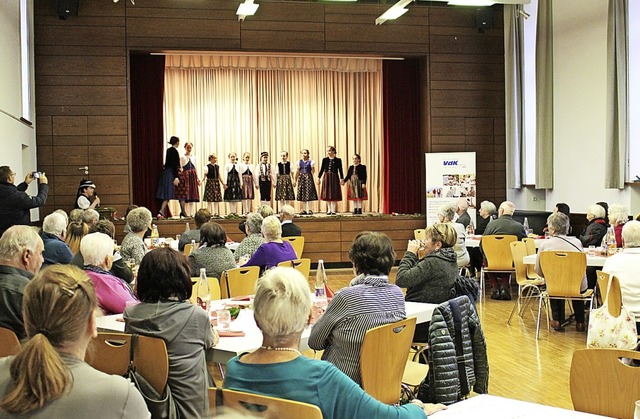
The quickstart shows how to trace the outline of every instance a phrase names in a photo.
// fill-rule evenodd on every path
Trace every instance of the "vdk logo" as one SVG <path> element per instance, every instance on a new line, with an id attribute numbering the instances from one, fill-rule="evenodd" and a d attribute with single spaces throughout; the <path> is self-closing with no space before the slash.
<path id="1" fill-rule="evenodd" d="M 456 166 L 458 165 L 458 161 L 457 160 L 454 160 L 450 161 L 443 161 L 444 165 L 447 166 Z"/>

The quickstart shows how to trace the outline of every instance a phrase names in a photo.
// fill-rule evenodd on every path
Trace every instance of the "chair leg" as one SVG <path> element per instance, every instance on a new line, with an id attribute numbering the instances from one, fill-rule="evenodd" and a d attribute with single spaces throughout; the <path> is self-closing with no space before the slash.
<path id="1" fill-rule="evenodd" d="M 539 303 L 538 312 L 536 328 L 536 340 L 539 339 L 540 320 L 542 305 L 542 301 L 544 297 L 541 295 L 540 294 Z"/>
<path id="2" fill-rule="evenodd" d="M 510 325 L 512 317 L 515 312 L 517 307 L 520 305 L 520 301 L 521 297 L 520 292 L 518 296 L 518 297 L 511 311 L 510 315 L 508 319 L 507 324 Z"/>
<path id="3" fill-rule="evenodd" d="M 217 363 L 218 365 L 219 370 L 221 375 L 222 380 L 224 381 L 225 375 L 223 367 L 221 363 Z"/>

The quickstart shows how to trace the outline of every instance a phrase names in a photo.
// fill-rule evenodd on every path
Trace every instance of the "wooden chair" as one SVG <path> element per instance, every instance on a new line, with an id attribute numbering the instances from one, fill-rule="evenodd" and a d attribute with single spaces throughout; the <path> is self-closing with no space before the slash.
<path id="1" fill-rule="evenodd" d="M 395 404 L 399 402 L 401 395 L 403 375 L 407 366 L 407 362 L 415 328 L 416 318 L 410 318 L 374 328 L 367 331 L 362 344 L 360 356 L 361 379 L 362 387 L 369 395 L 386 404 Z M 426 376 L 426 371 L 422 377 Z"/>
<path id="2" fill-rule="evenodd" d="M 514 273 L 513 260 L 511 252 L 510 243 L 517 240 L 517 236 L 513 235 L 483 235 L 480 244 L 485 257 L 487 261 L 487 266 L 481 268 L 481 274 L 480 285 L 484 294 L 485 283 L 484 277 L 486 273 L 508 273 L 510 276 Z"/>
<path id="3" fill-rule="evenodd" d="M 20 342 L 15 333 L 11 330 L 6 328 L 0 327 L 0 358 L 8 356 L 15 355 L 21 350 L 21 346 Z"/>
<path id="4" fill-rule="evenodd" d="M 254 294 L 255 286 L 260 274 L 260 268 L 257 266 L 250 266 L 246 267 L 241 267 L 224 271 L 221 276 L 220 280 L 221 298 L 231 298 L 239 296 Z"/>
<path id="5" fill-rule="evenodd" d="M 308 258 L 304 258 L 300 259 L 296 259 L 289 261 L 283 261 L 278 264 L 279 267 L 292 267 L 302 273 L 307 280 L 309 280 L 309 275 L 311 264 L 311 260 Z"/>
<path id="6" fill-rule="evenodd" d="M 426 238 L 426 229 L 415 229 L 414 232 L 414 239 L 417 240 L 425 240 Z"/>
<path id="7" fill-rule="evenodd" d="M 522 317 L 527 305 L 530 303 L 532 297 L 540 294 L 540 288 L 544 283 L 544 279 L 540 277 L 536 274 L 536 277 L 530 279 L 527 274 L 527 268 L 522 259 L 527 255 L 526 243 L 514 241 L 509 244 L 514 262 L 516 281 L 518 285 L 518 297 L 515 303 L 508 319 L 507 324 L 510 324 L 512 317 L 515 312 L 517 307 L 520 307 L 519 312 L 519 316 Z"/>
<path id="8" fill-rule="evenodd" d="M 222 389 L 222 404 L 225 408 L 229 408 L 243 414 L 249 414 L 253 417 L 274 419 L 287 418 L 323 419 L 322 413 L 319 407 L 311 404 L 268 396 L 227 389 Z M 209 388 L 209 395 L 213 391 L 215 394 L 215 389 Z M 209 400 L 211 401 L 211 395 Z"/>
<path id="9" fill-rule="evenodd" d="M 536 340 L 539 336 L 540 317 L 543 301 L 547 308 L 549 299 L 576 300 L 581 300 L 590 302 L 590 308 L 593 308 L 593 289 L 587 289 L 583 294 L 580 290 L 581 284 L 586 271 L 586 256 L 583 252 L 571 251 L 544 251 L 539 254 L 540 262 L 540 266 L 544 275 L 546 286 L 546 290 L 541 292 L 539 298 L 538 317 L 537 321 Z"/>
<path id="10" fill-rule="evenodd" d="M 185 244 L 183 251 L 185 255 L 186 256 L 188 257 L 191 253 L 193 251 L 193 247 L 195 247 L 190 243 L 186 243 L 188 244 Z"/>
<path id="11" fill-rule="evenodd" d="M 131 334 L 117 333 L 98 333 L 97 337 L 93 339 L 92 348 L 87 353 L 85 361 L 93 367 L 105 373 L 123 376 L 127 371 L 129 365 Z M 169 367 L 167 349 L 163 339 L 139 335 L 134 353 L 134 365 L 136 369 L 149 383 L 155 389 L 162 395 L 167 382 Z"/>
<path id="12" fill-rule="evenodd" d="M 526 245 L 526 255 L 535 255 L 537 252 L 535 241 L 535 239 L 531 238 L 525 238 L 521 241 Z M 535 271 L 535 265 L 527 264 L 526 267 L 526 273 L 528 278 L 533 279 L 540 278 Z"/>
<path id="13" fill-rule="evenodd" d="M 600 297 L 600 301 L 602 302 L 606 301 L 607 293 L 607 289 L 609 281 L 609 274 L 600 270 L 596 270 L 597 282 L 597 292 Z"/>
<path id="14" fill-rule="evenodd" d="M 640 368 L 627 365 L 620 360 L 623 358 L 640 361 L 640 353 L 635 351 L 611 349 L 577 349 L 573 355 L 570 372 L 570 391 L 573 404 L 575 410 L 610 417 L 625 419 L 634 419 L 635 401 L 640 398 Z"/>
<path id="15" fill-rule="evenodd" d="M 282 237 L 282 240 L 290 242 L 296 254 L 296 256 L 299 260 L 301 258 L 303 253 L 305 241 L 305 238 L 302 236 L 291 236 L 287 237 Z"/>
<path id="16" fill-rule="evenodd" d="M 211 298 L 211 300 L 218 300 L 221 298 L 221 294 L 220 283 L 218 279 L 214 277 L 207 277 Z M 196 304 L 197 293 L 197 289 L 199 277 L 192 277 L 193 288 L 192 289 L 192 294 L 189 300 L 192 304 Z"/>

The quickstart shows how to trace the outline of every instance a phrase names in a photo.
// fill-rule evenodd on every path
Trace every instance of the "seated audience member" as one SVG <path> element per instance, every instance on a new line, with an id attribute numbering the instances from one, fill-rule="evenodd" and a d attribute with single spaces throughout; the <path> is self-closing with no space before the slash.
<path id="1" fill-rule="evenodd" d="M 597 204 L 589 206 L 586 217 L 588 221 L 587 227 L 586 228 L 579 238 L 583 246 L 583 247 L 594 246 L 600 246 L 603 238 L 607 231 L 607 223 L 605 219 L 605 211 L 603 207 Z"/>
<path id="2" fill-rule="evenodd" d="M 439 211 L 438 215 L 440 223 L 448 223 L 456 230 L 457 236 L 457 241 L 453 248 L 456 254 L 458 267 L 463 267 L 469 264 L 470 258 L 465 243 L 466 234 L 465 233 L 465 226 L 452 220 L 455 216 L 455 206 L 450 203 L 442 206 Z"/>
<path id="3" fill-rule="evenodd" d="M 470 216 L 468 213 L 468 208 L 469 204 L 466 198 L 460 198 L 455 205 L 455 212 L 458 218 L 455 221 L 460 224 L 461 224 L 466 228 L 470 224 L 471 220 Z"/>
<path id="4" fill-rule="evenodd" d="M 491 201 L 482 201 L 479 209 L 476 226 L 473 234 L 479 235 L 483 234 L 488 224 L 493 218 L 493 217 L 496 212 L 496 207 Z M 470 259 L 471 271 L 471 275 L 479 277 L 479 274 L 481 270 L 483 261 L 483 257 L 479 247 L 473 247 L 468 249 Z"/>
<path id="5" fill-rule="evenodd" d="M 83 211 L 82 216 L 82 221 L 90 227 L 98 222 L 100 217 L 98 212 L 94 209 L 87 209 Z"/>
<path id="6" fill-rule="evenodd" d="M 69 217 L 67 213 L 62 209 L 57 209 L 53 212 L 56 213 L 57 213 L 63 216 L 65 220 L 65 226 L 68 225 L 69 221 Z"/>
<path id="7" fill-rule="evenodd" d="M 84 212 L 84 210 L 80 209 L 73 209 L 69 214 L 69 222 L 82 222 L 82 216 Z"/>
<path id="8" fill-rule="evenodd" d="M 200 242 L 200 230 L 203 225 L 211 220 L 211 214 L 209 210 L 205 208 L 201 208 L 195 213 L 194 220 L 196 224 L 195 229 L 191 229 L 183 233 L 180 238 L 178 246 L 179 250 L 182 251 L 184 250 L 185 244 L 195 241 L 196 244 Z"/>
<path id="9" fill-rule="evenodd" d="M 225 247 L 226 239 L 226 232 L 220 224 L 213 222 L 208 222 L 203 225 L 200 230 L 200 247 L 192 251 L 189 256 L 189 261 L 191 265 L 191 273 L 192 277 L 199 276 L 201 268 L 205 268 L 208 277 L 214 277 L 219 280 L 223 271 L 236 268 L 236 264 L 233 254 L 229 249 Z"/>
<path id="10" fill-rule="evenodd" d="M 97 304 L 94 290 L 87 275 L 78 268 L 70 265 L 55 265 L 42 270 L 25 288 L 24 305 L 25 328 L 29 338 L 17 355 L 0 359 L 0 417 L 5 418 L 78 418 L 90 416 L 104 418 L 150 418 L 144 399 L 131 382 L 120 376 L 106 374 L 96 370 L 84 362 L 87 349 L 93 337 L 97 336 L 96 319 Z"/>
<path id="11" fill-rule="evenodd" d="M 309 346 L 316 350 L 324 350 L 322 359 L 330 362 L 357 383 L 361 384 L 360 359 L 360 350 L 367 330 L 406 318 L 404 295 L 399 287 L 388 282 L 388 275 L 395 260 L 395 253 L 390 238 L 383 233 L 371 232 L 361 232 L 356 237 L 349 251 L 349 255 L 356 277 L 351 281 L 349 286 L 336 294 L 329 304 L 326 311 L 313 326 L 309 340 Z"/>
<path id="12" fill-rule="evenodd" d="M 405 301 L 439 304 L 449 300 L 451 296 L 451 292 L 458 274 L 457 259 L 453 247 L 457 241 L 457 233 L 451 224 L 435 224 L 426 228 L 426 238 L 424 242 L 425 256 L 421 259 L 417 258 L 421 243 L 417 240 L 410 240 L 405 254 L 399 265 L 396 277 L 396 285 L 407 289 Z M 428 323 L 416 324 L 416 330 L 413 341 L 426 342 L 428 335 Z"/>
<path id="13" fill-rule="evenodd" d="M 254 304 L 254 315 L 263 337 L 262 346 L 256 351 L 233 358 L 227 364 L 227 371 L 224 388 L 267 395 L 319 406 L 324 419 L 361 418 L 422 418 L 444 408 L 443 405 L 423 404 L 419 402 L 396 406 L 383 404 L 365 393 L 361 387 L 330 363 L 302 356 L 298 349 L 302 332 L 307 324 L 312 306 L 308 283 L 301 273 L 292 268 L 276 268 L 267 272 L 256 285 Z"/>
<path id="14" fill-rule="evenodd" d="M 124 312 L 125 332 L 138 334 L 163 339 L 166 343 L 169 360 L 169 369 L 168 382 L 180 418 L 209 418 L 208 392 L 209 380 L 205 352 L 217 343 L 218 335 L 211 325 L 208 313 L 198 306 L 188 302 L 192 292 L 189 262 L 183 253 L 167 248 L 157 248 L 148 253 L 143 259 L 138 272 L 137 291 L 141 303 L 127 308 Z"/>
<path id="15" fill-rule="evenodd" d="M 613 204 L 609 209 L 609 213 L 608 217 L 609 223 L 614 229 L 616 240 L 616 248 L 623 248 L 622 237 L 622 231 L 624 224 L 628 221 L 628 217 L 629 217 L 627 208 L 622 205 L 618 204 Z"/>
<path id="16" fill-rule="evenodd" d="M 564 203 L 557 203 L 554 208 L 553 212 L 555 213 L 557 212 L 561 212 L 565 214 L 570 219 L 571 215 L 570 214 L 570 208 L 568 204 Z M 543 232 L 547 232 L 548 230 L 548 225 L 545 224 L 544 229 L 543 227 Z M 569 229 L 568 234 L 570 234 L 572 229 L 570 225 Z"/>
<path id="17" fill-rule="evenodd" d="M 268 205 L 262 205 L 255 211 L 258 213 L 262 216 L 263 219 L 269 216 L 274 215 L 274 212 L 272 208 Z M 246 234 L 247 234 L 245 224 L 246 226 L 246 220 L 244 220 L 238 226 L 239 230 Z"/>
<path id="18" fill-rule="evenodd" d="M 76 254 L 79 252 L 81 239 L 87 234 L 88 234 L 89 226 L 81 221 L 71 221 L 68 226 L 65 241 L 69 247 L 72 254 Z"/>
<path id="19" fill-rule="evenodd" d="M 69 247 L 65 242 L 66 232 L 67 227 L 65 219 L 61 214 L 53 212 L 44 218 L 43 223 L 41 237 L 44 244 L 44 250 L 43 254 L 44 260 L 43 266 L 47 266 L 55 264 L 68 264 L 71 260 L 73 255 Z"/>
<path id="20" fill-rule="evenodd" d="M 25 287 L 39 270 L 43 262 L 43 255 L 44 245 L 41 239 L 33 228 L 22 225 L 17 225 L 6 230 L 0 239 L 0 326 L 12 330 L 22 340 L 25 336 L 22 307 Z"/>
<path id="21" fill-rule="evenodd" d="M 602 201 L 600 202 L 596 202 L 596 204 L 601 206 L 604 210 L 604 215 L 603 217 L 606 223 L 606 227 L 609 227 L 608 219 L 609 213 L 609 206 L 607 202 Z"/>
<path id="22" fill-rule="evenodd" d="M 302 234 L 301 228 L 297 225 L 292 222 L 295 216 L 295 209 L 290 205 L 284 205 L 281 209 L 280 215 L 282 228 L 282 237 L 286 237 L 301 236 Z"/>
<path id="23" fill-rule="evenodd" d="M 139 264 L 146 253 L 147 249 L 143 239 L 146 231 L 151 226 L 152 216 L 150 211 L 144 207 L 140 207 L 131 211 L 127 217 L 127 223 L 132 231 L 125 236 L 121 244 L 120 252 L 125 261 L 129 259 L 133 259 L 135 264 Z"/>
<path id="24" fill-rule="evenodd" d="M 539 276 L 544 277 L 544 273 L 541 268 L 539 258 L 540 253 L 544 251 L 556 250 L 565 251 L 583 251 L 583 246 L 577 238 L 567 235 L 569 227 L 569 218 L 563 213 L 557 212 L 552 214 L 547 218 L 547 223 L 550 235 L 549 239 L 540 242 L 538 249 L 538 255 L 535 269 Z M 564 321 L 565 300 L 551 300 L 550 304 L 551 306 L 553 319 L 550 324 L 556 330 L 562 330 Z M 584 301 L 573 300 L 572 303 L 574 310 L 576 322 L 576 330 L 580 332 L 585 331 L 584 314 Z M 584 292 L 587 288 L 587 278 L 585 273 L 580 290 Z"/>
<path id="25" fill-rule="evenodd" d="M 138 302 L 125 282 L 111 273 L 109 270 L 111 268 L 113 260 L 114 246 L 113 240 L 105 234 L 101 233 L 92 233 L 85 236 L 81 242 L 81 252 L 84 257 L 85 264 L 84 268 L 93 283 L 98 300 L 100 306 L 106 314 L 119 314 L 123 312 L 127 302 Z"/>
<path id="26" fill-rule="evenodd" d="M 114 249 L 112 268 L 109 271 L 114 275 L 123 280 L 129 284 L 133 281 L 133 274 L 131 270 L 124 261 L 119 251 Z M 104 219 L 99 221 L 96 225 L 93 225 L 89 231 L 89 233 L 101 232 L 107 235 L 113 239 L 115 234 L 115 225 L 109 220 Z M 81 268 L 85 266 L 83 254 L 79 250 L 72 259 L 70 263 Z"/>
<path id="27" fill-rule="evenodd" d="M 266 242 L 259 247 L 250 259 L 246 262 L 245 266 L 259 266 L 262 274 L 266 270 L 276 266 L 281 262 L 297 259 L 294 249 L 290 243 L 281 239 L 281 224 L 277 217 L 272 215 L 265 218 L 262 223 L 262 234 Z"/>
<path id="28" fill-rule="evenodd" d="M 242 241 L 234 253 L 235 261 L 239 262 L 241 258 L 249 259 L 265 241 L 261 233 L 263 218 L 259 213 L 251 213 L 247 215 L 245 227 L 246 227 L 247 236 Z"/>
<path id="29" fill-rule="evenodd" d="M 484 232 L 484 235 L 515 235 L 520 241 L 528 235 L 522 224 L 512 218 L 512 216 L 515 211 L 515 205 L 509 201 L 504 201 L 500 206 L 498 212 L 498 218 L 489 222 Z M 511 296 L 509 290 L 508 275 L 492 274 L 486 274 L 493 289 L 491 296 L 492 299 L 507 300 L 511 300 Z M 482 252 L 482 241 L 479 246 Z"/>
<path id="30" fill-rule="evenodd" d="M 622 237 L 624 245 L 623 251 L 607 258 L 602 269 L 605 272 L 616 276 L 619 280 L 622 293 L 623 304 L 635 317 L 638 327 L 640 331 L 640 221 L 634 220 L 626 223 L 622 229 Z"/>

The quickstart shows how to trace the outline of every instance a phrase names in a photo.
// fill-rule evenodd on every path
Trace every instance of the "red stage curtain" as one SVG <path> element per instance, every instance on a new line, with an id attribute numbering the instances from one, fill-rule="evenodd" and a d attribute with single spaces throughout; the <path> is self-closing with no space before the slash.
<path id="1" fill-rule="evenodd" d="M 403 60 L 386 60 L 383 64 L 383 102 L 385 166 L 383 173 L 385 177 L 385 194 L 384 213 L 419 213 L 422 209 L 422 197 L 425 195 L 421 189 L 421 178 L 424 174 L 422 169 L 424 156 L 421 150 L 420 127 L 419 64 L 418 60 L 412 59 Z"/>
<path id="2" fill-rule="evenodd" d="M 160 55 L 131 54 L 130 58 L 131 108 L 131 160 L 133 203 L 139 206 L 146 206 L 154 215 L 158 212 L 160 202 L 155 198 L 158 181 L 162 170 L 164 148 L 161 140 L 164 136 L 163 117 L 164 77 L 165 57 Z"/>

